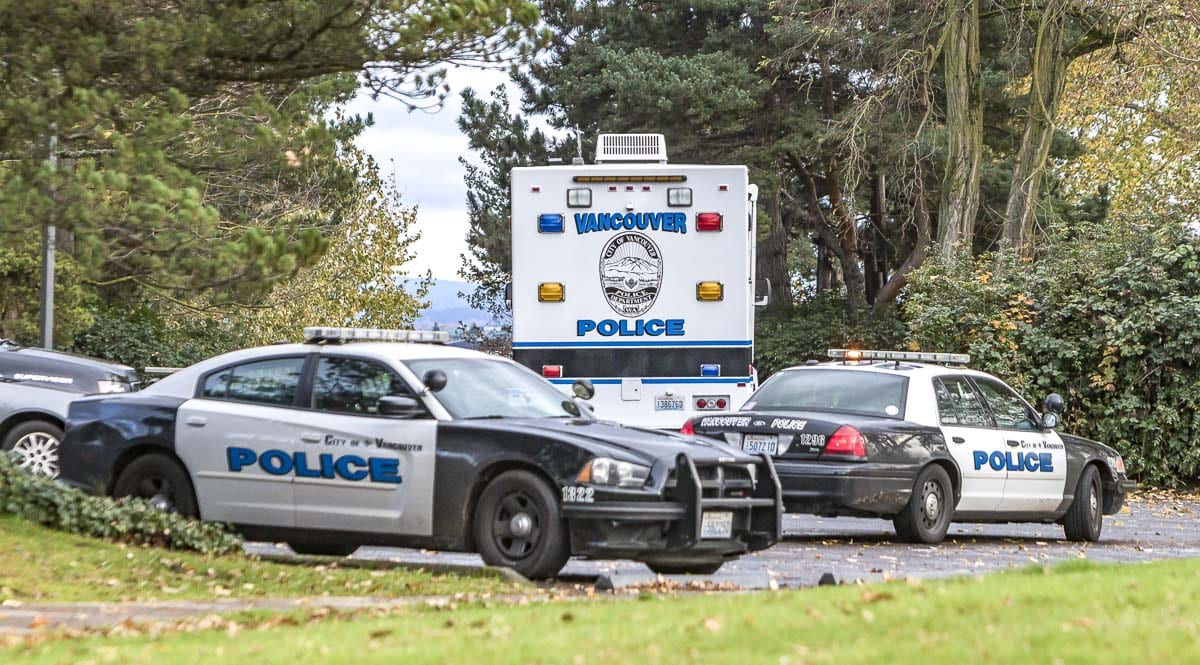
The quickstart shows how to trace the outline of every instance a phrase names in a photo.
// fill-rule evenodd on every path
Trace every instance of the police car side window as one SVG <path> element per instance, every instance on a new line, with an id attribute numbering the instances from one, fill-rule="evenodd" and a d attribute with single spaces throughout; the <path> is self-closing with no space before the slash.
<path id="1" fill-rule="evenodd" d="M 1036 427 L 1030 407 L 1014 392 L 998 382 L 985 379 L 976 379 L 976 384 L 990 407 L 998 428 L 1006 429 L 1034 430 Z"/>
<path id="2" fill-rule="evenodd" d="M 221 370 L 206 377 L 200 393 L 204 397 L 285 406 L 293 406 L 304 363 L 304 358 L 279 358 L 248 363 Z"/>
<path id="3" fill-rule="evenodd" d="M 313 388 L 313 408 L 332 412 L 367 415 L 377 414 L 379 400 L 385 396 L 416 397 L 403 380 L 383 365 L 368 360 L 330 356 L 321 358 L 318 365 Z"/>
<path id="4" fill-rule="evenodd" d="M 970 427 L 987 427 L 991 425 L 985 410 L 971 386 L 963 377 L 946 377 L 933 380 L 938 405 L 940 424 Z"/>

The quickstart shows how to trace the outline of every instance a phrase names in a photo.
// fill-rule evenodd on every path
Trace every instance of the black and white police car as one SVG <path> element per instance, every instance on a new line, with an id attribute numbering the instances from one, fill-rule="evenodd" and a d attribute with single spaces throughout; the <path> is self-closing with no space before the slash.
<path id="1" fill-rule="evenodd" d="M 781 491 L 769 456 L 747 454 L 719 442 L 602 422 L 535 373 L 506 359 L 424 341 L 445 341 L 444 333 L 343 328 L 306 328 L 306 343 L 249 349 L 215 357 L 171 375 L 136 394 L 80 400 L 72 404 L 61 450 L 61 479 L 88 492 L 143 497 L 163 509 L 235 525 L 250 539 L 287 541 L 296 552 L 345 555 L 365 543 L 479 552 L 488 564 L 510 566 L 530 578 L 554 576 L 571 556 L 636 559 L 663 573 L 707 573 L 745 552 L 766 548 L 780 538 Z M 575 386 L 580 398 L 591 397 L 590 383 Z"/>
<path id="2" fill-rule="evenodd" d="M 835 361 L 785 369 L 766 381 L 739 412 L 695 418 L 687 422 L 682 431 L 720 438 L 749 454 L 768 453 L 775 458 L 787 511 L 832 516 L 874 516 L 892 519 L 898 536 L 905 541 L 933 543 L 942 541 L 951 522 L 1059 522 L 1070 540 L 1096 541 L 1101 533 L 1103 515 L 1120 511 L 1127 493 L 1137 485 L 1127 479 L 1122 457 L 1107 445 L 1055 431 L 1063 405 L 1060 395 L 1048 395 L 1042 415 L 997 377 L 964 368 L 970 357 L 958 354 L 833 349 L 829 352 Z"/>
<path id="3" fill-rule="evenodd" d="M 59 473 L 58 448 L 63 435 L 63 425 L 70 402 L 82 396 L 94 394 L 131 392 L 139 386 L 138 378 L 132 368 L 84 356 L 23 346 L 6 339 L 0 339 L 0 451 L 7 451 L 14 457 L 18 465 L 35 473 L 55 477 Z"/>

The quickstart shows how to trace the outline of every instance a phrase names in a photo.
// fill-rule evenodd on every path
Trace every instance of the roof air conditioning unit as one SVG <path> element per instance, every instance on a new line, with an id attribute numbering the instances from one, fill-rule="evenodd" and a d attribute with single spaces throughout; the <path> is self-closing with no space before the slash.
<path id="1" fill-rule="evenodd" d="M 667 164 L 665 140 L 663 134 L 600 134 L 598 138 L 595 162 L 600 163 L 625 162 L 658 163 Z"/>

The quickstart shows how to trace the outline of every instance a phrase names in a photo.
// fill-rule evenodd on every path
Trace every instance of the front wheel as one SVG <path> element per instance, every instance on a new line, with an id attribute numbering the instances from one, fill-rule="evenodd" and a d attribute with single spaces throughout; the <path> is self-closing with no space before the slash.
<path id="1" fill-rule="evenodd" d="M 479 553 L 488 565 L 508 567 L 531 579 L 554 577 L 566 563 L 570 555 L 568 536 L 555 493 L 548 483 L 529 471 L 515 470 L 500 474 L 488 484 L 481 494 L 474 515 L 474 539 Z"/>
<path id="2" fill-rule="evenodd" d="M 173 512 L 187 518 L 196 518 L 198 514 L 197 504 L 191 482 L 185 469 L 170 457 L 160 454 L 146 454 L 135 459 L 126 466 L 119 475 L 115 484 L 113 494 L 114 498 L 129 497 L 138 498 L 148 501 L 152 507 L 165 512 Z"/>
<path id="3" fill-rule="evenodd" d="M 715 573 L 723 566 L 724 560 L 715 560 L 717 561 L 680 564 L 654 563 L 647 562 L 647 565 L 654 573 L 662 575 L 710 575 Z"/>
<path id="4" fill-rule="evenodd" d="M 942 467 L 935 464 L 924 468 L 917 476 L 909 502 L 893 521 L 898 538 L 904 542 L 934 544 L 942 541 L 949 527 L 953 506 L 953 491 L 949 476 Z"/>
<path id="5" fill-rule="evenodd" d="M 16 425 L 4 436 L 0 448 L 12 453 L 18 466 L 35 474 L 55 478 L 59 475 L 59 446 L 63 436 L 63 430 L 52 423 L 41 420 L 32 420 Z"/>
<path id="6" fill-rule="evenodd" d="M 1065 533 L 1067 540 L 1094 542 L 1101 536 L 1103 515 L 1101 478 L 1095 465 L 1088 465 L 1079 478 L 1072 503 L 1063 519 Z"/>

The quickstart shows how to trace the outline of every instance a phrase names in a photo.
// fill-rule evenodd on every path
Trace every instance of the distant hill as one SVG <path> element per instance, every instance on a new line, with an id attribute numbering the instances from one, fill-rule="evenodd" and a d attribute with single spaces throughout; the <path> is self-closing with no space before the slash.
<path id="1" fill-rule="evenodd" d="M 431 286 L 426 298 L 430 303 L 429 307 L 422 311 L 415 324 L 418 329 L 431 329 L 435 323 L 442 329 L 454 331 L 460 322 L 485 326 L 492 321 L 491 315 L 486 312 L 472 308 L 459 293 L 472 293 L 474 286 L 468 283 L 450 280 L 436 280 Z M 416 280 L 405 280 L 413 284 Z"/>

